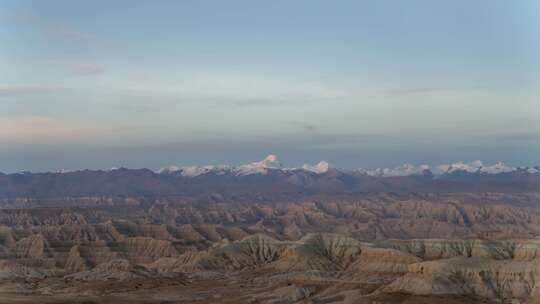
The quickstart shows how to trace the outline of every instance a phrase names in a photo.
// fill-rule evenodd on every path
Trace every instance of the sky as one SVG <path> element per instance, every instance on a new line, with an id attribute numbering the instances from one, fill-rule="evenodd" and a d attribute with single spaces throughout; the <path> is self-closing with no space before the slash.
<path id="1" fill-rule="evenodd" d="M 0 0 L 0 172 L 119 167 L 156 169 L 168 165 L 215 164 L 237 164 L 260 159 L 273 152 L 290 166 L 324 159 L 335 166 L 345 168 L 395 166 L 402 163 L 431 164 L 481 159 L 488 162 L 503 161 L 513 165 L 540 165 L 540 1 L 459 0 L 453 1 L 414 0 L 332 1 L 301 0 L 295 1 L 179 1 L 54 1 Z"/>

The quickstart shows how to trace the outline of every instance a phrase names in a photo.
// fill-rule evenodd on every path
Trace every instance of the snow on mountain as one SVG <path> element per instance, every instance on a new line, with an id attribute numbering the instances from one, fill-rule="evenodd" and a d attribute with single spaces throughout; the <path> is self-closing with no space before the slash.
<path id="1" fill-rule="evenodd" d="M 251 163 L 242 165 L 237 167 L 235 171 L 236 171 L 237 175 L 263 174 L 266 174 L 268 171 L 268 169 L 282 169 L 282 165 L 279 161 L 276 155 L 271 154 L 261 161 Z"/>
<path id="2" fill-rule="evenodd" d="M 159 169 L 157 172 L 163 174 L 167 174 L 178 173 L 185 177 L 194 177 L 210 173 L 214 173 L 219 175 L 227 173 L 232 173 L 236 175 L 265 174 L 267 173 L 268 169 L 282 169 L 282 166 L 276 155 L 271 154 L 261 161 L 254 162 L 234 167 L 226 165 L 189 166 L 181 167 L 175 166 L 171 166 Z"/>
<path id="3" fill-rule="evenodd" d="M 356 170 L 357 172 L 371 176 L 378 177 L 391 177 L 399 176 L 422 175 L 431 168 L 427 165 L 421 165 L 417 166 L 410 164 L 406 163 L 402 165 L 394 168 L 388 168 L 366 169 L 361 168 Z"/>
<path id="4" fill-rule="evenodd" d="M 330 167 L 329 163 L 325 161 L 320 161 L 318 164 L 314 165 L 304 164 L 301 169 L 319 174 L 320 174 L 324 173 L 328 171 Z"/>
<path id="5" fill-rule="evenodd" d="M 460 161 L 452 164 L 443 164 L 436 167 L 442 172 L 445 173 L 452 173 L 457 171 L 461 171 L 471 173 L 477 172 L 480 167 L 482 167 L 482 162 L 478 161 L 473 162 L 469 164 Z"/>
<path id="6" fill-rule="evenodd" d="M 175 166 L 173 166 L 175 165 L 164 168 L 159 168 L 161 169 L 157 170 L 157 173 L 171 173 L 179 171 L 183 170 L 182 169 L 181 167 Z"/>
<path id="7" fill-rule="evenodd" d="M 220 174 L 231 173 L 239 176 L 255 174 L 267 174 L 269 170 L 276 170 L 289 171 L 298 170 L 295 168 L 284 168 L 276 155 L 271 154 L 264 158 L 263 160 L 241 165 L 235 167 L 224 165 L 190 166 L 181 167 L 175 166 L 171 166 L 159 169 L 156 173 L 165 174 L 171 174 L 176 173 L 186 177 L 194 177 L 210 173 Z M 315 165 L 305 164 L 301 169 L 319 174 L 327 172 L 330 167 L 327 161 L 322 161 Z"/>
<path id="8" fill-rule="evenodd" d="M 530 174 L 535 174 L 540 173 L 540 169 L 537 167 L 527 167 L 526 166 L 525 171 Z"/>
<path id="9" fill-rule="evenodd" d="M 490 166 L 485 166 L 479 169 L 481 173 L 494 174 L 512 172 L 516 170 L 516 168 L 507 165 L 502 162 L 498 162 Z"/>
<path id="10" fill-rule="evenodd" d="M 195 177 L 201 175 L 207 174 L 212 172 L 218 174 L 223 174 L 229 171 L 231 171 L 231 167 L 226 165 L 207 165 L 205 166 L 184 166 L 186 167 L 171 166 L 164 168 L 159 169 L 156 173 L 165 174 L 170 174 L 177 173 L 185 177 Z"/>
<path id="11" fill-rule="evenodd" d="M 208 173 L 214 170 L 215 166 L 210 165 L 208 166 L 191 166 L 183 167 L 181 170 L 181 175 L 187 177 L 193 177 Z"/>
<path id="12" fill-rule="evenodd" d="M 502 162 L 498 162 L 492 165 L 486 165 L 481 161 L 477 160 L 469 163 L 459 162 L 451 164 L 444 164 L 436 167 L 444 173 L 464 172 L 469 173 L 497 174 L 502 173 L 512 172 L 518 169 L 507 165 Z"/>
<path id="13" fill-rule="evenodd" d="M 266 174 L 271 170 L 278 170 L 292 172 L 296 170 L 303 170 L 319 174 L 327 172 L 330 168 L 329 162 L 321 161 L 315 165 L 305 164 L 300 168 L 284 168 L 276 155 L 271 154 L 262 160 L 237 166 L 219 165 L 195 166 L 188 166 L 184 167 L 172 166 L 160 169 L 156 172 L 164 174 L 178 174 L 185 177 L 194 177 L 211 173 L 219 175 L 228 174 L 233 174 L 239 176 L 258 174 Z M 456 172 L 491 174 L 497 174 L 518 171 L 527 174 L 536 174 L 540 173 L 540 167 L 513 167 L 500 162 L 488 165 L 478 160 L 466 163 L 461 161 L 455 163 L 436 166 L 435 174 L 448 174 Z M 349 171 L 354 173 L 367 175 L 375 177 L 391 177 L 400 176 L 421 175 L 430 172 L 430 166 L 426 165 L 414 165 L 407 163 L 394 168 L 360 169 Z"/>

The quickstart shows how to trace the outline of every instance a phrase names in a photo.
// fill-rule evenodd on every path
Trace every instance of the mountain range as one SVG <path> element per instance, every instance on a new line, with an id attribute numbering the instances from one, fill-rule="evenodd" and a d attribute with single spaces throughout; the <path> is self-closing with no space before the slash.
<path id="1" fill-rule="evenodd" d="M 332 168 L 330 164 L 323 160 L 314 165 L 308 164 L 304 164 L 301 168 L 289 167 L 284 167 L 276 155 L 270 154 L 263 160 L 237 166 L 221 165 L 191 166 L 180 167 L 174 166 L 159 169 L 157 173 L 175 173 L 187 177 L 193 177 L 210 173 L 221 174 L 249 175 L 252 174 L 265 174 L 270 170 L 294 171 L 301 170 L 322 174 L 334 169 L 345 173 L 360 174 L 379 177 L 404 176 L 430 174 L 442 175 L 457 172 L 492 174 L 506 173 L 518 171 L 525 171 L 528 173 L 540 173 L 540 167 L 513 167 L 500 162 L 490 165 L 478 160 L 467 163 L 461 161 L 450 164 L 442 164 L 434 167 L 433 173 L 429 165 L 421 165 L 417 166 L 407 163 L 394 168 L 384 168 L 368 169 L 360 168 L 351 170 Z"/>
<path id="2" fill-rule="evenodd" d="M 279 195 L 347 192 L 345 193 L 367 192 L 527 192 L 540 190 L 540 167 L 512 167 L 500 162 L 488 166 L 480 161 L 468 163 L 461 162 L 436 166 L 433 172 L 429 166 L 405 164 L 395 168 L 363 169 L 348 170 L 335 168 L 325 161 L 312 165 L 307 164 L 299 168 L 284 167 L 276 155 L 269 155 L 263 160 L 237 166 L 221 165 L 195 166 L 183 167 L 173 166 L 154 171 L 147 169 L 114 168 L 109 170 L 86 170 L 37 173 L 25 172 L 6 174 L 0 173 L 0 197 L 61 197 L 70 196 L 119 195 L 130 196 L 189 195 L 216 193 L 231 195 Z"/>

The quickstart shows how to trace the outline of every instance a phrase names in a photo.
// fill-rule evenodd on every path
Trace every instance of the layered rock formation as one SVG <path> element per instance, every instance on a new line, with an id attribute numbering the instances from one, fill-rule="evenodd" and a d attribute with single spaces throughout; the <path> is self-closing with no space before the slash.
<path id="1" fill-rule="evenodd" d="M 226 299 L 231 303 L 361 303 L 383 302 L 392 303 L 440 303 L 532 301 L 539 296 L 540 254 L 540 211 L 536 206 L 539 194 L 380 194 L 319 195 L 290 200 L 279 198 L 237 199 L 216 195 L 193 198 L 178 197 L 86 198 L 65 198 L 54 201 L 55 207 L 40 207 L 0 209 L 0 296 L 50 297 L 53 301 L 84 295 L 88 301 L 106 302 L 116 295 L 138 294 L 132 301 L 144 303 L 160 303 L 164 301 L 215 303 Z"/>

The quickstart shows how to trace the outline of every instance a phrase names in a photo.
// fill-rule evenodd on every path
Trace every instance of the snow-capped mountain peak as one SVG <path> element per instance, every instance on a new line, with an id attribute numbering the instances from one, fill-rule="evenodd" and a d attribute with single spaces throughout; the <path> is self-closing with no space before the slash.
<path id="1" fill-rule="evenodd" d="M 272 154 L 269 155 L 262 161 L 267 162 L 278 162 L 278 157 L 276 155 Z"/>
<path id="2" fill-rule="evenodd" d="M 364 169 L 360 168 L 355 171 L 366 175 L 377 177 L 389 177 L 402 176 L 417 175 L 421 175 L 430 170 L 430 167 L 427 165 L 421 165 L 417 166 L 407 163 L 403 164 L 403 165 L 393 168 Z"/>
<path id="3" fill-rule="evenodd" d="M 472 173 L 477 172 L 479 168 L 483 167 L 483 163 L 480 161 L 475 161 L 468 164 L 465 163 L 461 161 L 451 164 L 443 164 L 436 167 L 444 173 L 452 173 L 458 171 L 463 171 L 468 173 Z"/>
<path id="4" fill-rule="evenodd" d="M 530 174 L 535 174 L 540 173 L 540 169 L 539 169 L 536 167 L 528 167 L 524 169 L 526 170 L 525 171 Z"/>
<path id="5" fill-rule="evenodd" d="M 169 173 L 176 172 L 182 170 L 182 168 L 173 165 L 168 167 L 162 168 L 161 167 L 158 171 L 157 169 L 157 173 Z"/>
<path id="6" fill-rule="evenodd" d="M 304 164 L 301 169 L 312 172 L 319 174 L 325 173 L 329 170 L 330 166 L 328 162 L 324 161 L 320 161 L 318 164 L 314 165 Z"/>
<path id="7" fill-rule="evenodd" d="M 261 161 L 252 163 L 252 165 L 257 165 L 261 167 L 278 169 L 282 167 L 282 165 L 277 156 L 273 154 L 271 154 Z"/>
<path id="8" fill-rule="evenodd" d="M 516 170 L 516 168 L 507 165 L 500 161 L 490 166 L 485 166 L 480 169 L 481 173 L 494 174 L 512 172 Z"/>
<path id="9" fill-rule="evenodd" d="M 215 167 L 215 166 L 210 165 L 208 166 L 191 166 L 183 167 L 181 172 L 182 176 L 191 177 L 193 177 L 208 173 L 216 168 Z"/>
<path id="10" fill-rule="evenodd" d="M 181 167 L 175 166 L 171 166 L 164 168 L 159 169 L 156 173 L 163 174 L 179 174 L 185 177 L 194 177 L 212 172 L 218 174 L 223 174 L 231 170 L 231 167 L 226 165 L 208 165 L 204 166 L 187 166 Z"/>
<path id="11" fill-rule="evenodd" d="M 271 154 L 261 161 L 258 161 L 247 164 L 242 165 L 238 167 L 236 171 L 238 175 L 262 174 L 266 174 L 268 171 L 268 169 L 281 169 L 282 165 L 279 161 L 277 155 Z"/>
<path id="12" fill-rule="evenodd" d="M 477 160 L 469 163 L 465 163 L 461 161 L 451 164 L 444 164 L 437 167 L 441 172 L 449 174 L 456 172 L 476 173 L 491 174 L 496 174 L 503 173 L 512 172 L 516 170 L 516 168 L 507 165 L 502 162 L 497 162 L 492 165 L 486 165 L 481 161 Z"/>

